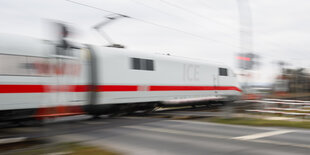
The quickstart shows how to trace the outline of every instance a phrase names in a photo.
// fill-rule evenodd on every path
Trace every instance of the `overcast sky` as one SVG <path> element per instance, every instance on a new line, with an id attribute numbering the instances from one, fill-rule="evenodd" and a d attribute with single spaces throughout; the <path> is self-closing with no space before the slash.
<path id="1" fill-rule="evenodd" d="M 151 53 L 169 53 L 173 55 L 203 59 L 210 61 L 223 63 L 232 66 L 238 73 L 235 56 L 240 51 L 239 38 L 240 31 L 239 14 L 237 0 L 74 0 L 74 1 L 98 8 L 127 15 L 134 18 L 127 18 L 121 19 L 102 28 L 112 39 L 116 43 L 125 45 L 128 49 L 148 52 Z M 251 17 L 253 25 L 253 49 L 255 53 L 261 56 L 261 68 L 255 72 L 255 82 L 270 82 L 275 75 L 277 68 L 272 62 L 282 60 L 291 64 L 291 67 L 310 67 L 310 57 L 309 46 L 307 46 L 310 42 L 310 0 L 249 0 L 251 12 Z M 0 0 L 0 33 L 12 33 L 48 39 L 50 37 L 48 21 L 53 20 L 63 21 L 71 25 L 74 29 L 74 33 L 73 37 L 82 42 L 104 45 L 108 43 L 90 27 L 104 20 L 106 16 L 112 13 L 80 5 L 64 0 Z"/>

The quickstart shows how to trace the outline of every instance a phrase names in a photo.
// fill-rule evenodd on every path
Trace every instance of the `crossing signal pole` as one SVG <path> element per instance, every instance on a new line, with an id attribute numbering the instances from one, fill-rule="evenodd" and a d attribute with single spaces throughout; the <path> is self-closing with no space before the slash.
<path id="1" fill-rule="evenodd" d="M 240 52 L 237 56 L 238 67 L 241 69 L 242 74 L 240 74 L 244 76 L 244 88 L 246 89 L 248 88 L 248 84 L 249 78 L 251 74 L 250 70 L 252 70 L 259 65 L 259 56 L 253 53 L 254 52 L 253 47 L 253 39 L 252 22 L 252 18 L 250 5 L 249 0 L 236 0 L 238 7 L 239 11 L 239 15 L 240 37 Z"/>

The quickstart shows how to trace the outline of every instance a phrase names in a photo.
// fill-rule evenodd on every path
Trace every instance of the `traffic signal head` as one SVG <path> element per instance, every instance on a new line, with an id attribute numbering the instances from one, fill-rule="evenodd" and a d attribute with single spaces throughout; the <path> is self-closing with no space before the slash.
<path id="1" fill-rule="evenodd" d="M 241 69 L 248 70 L 252 70 L 256 64 L 257 65 L 259 64 L 257 63 L 259 62 L 255 61 L 258 57 L 258 56 L 252 53 L 239 53 L 237 57 L 238 61 L 238 67 Z"/>

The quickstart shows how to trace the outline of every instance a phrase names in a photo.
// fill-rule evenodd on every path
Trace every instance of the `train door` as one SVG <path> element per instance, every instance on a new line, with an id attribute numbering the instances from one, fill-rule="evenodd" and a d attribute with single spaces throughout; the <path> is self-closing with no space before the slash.
<path id="1" fill-rule="evenodd" d="M 88 79 L 87 75 L 88 66 L 88 62 L 84 52 L 82 49 L 73 49 L 69 48 L 71 49 L 66 49 L 61 52 L 57 52 L 51 56 L 50 61 L 50 65 L 51 71 L 53 75 L 50 87 L 50 101 L 49 105 L 39 110 L 38 116 L 62 116 L 71 115 L 82 114 L 83 112 L 82 106 L 87 104 L 88 98 Z"/>
<path id="2" fill-rule="evenodd" d="M 214 93 L 217 97 L 218 93 L 219 79 L 218 74 L 214 74 L 213 79 L 214 91 Z"/>
<path id="3" fill-rule="evenodd" d="M 77 72 L 75 65 L 79 63 L 75 56 L 56 55 L 55 58 L 55 71 L 56 75 L 55 77 L 57 89 L 56 97 L 57 101 L 56 100 L 57 105 L 68 106 L 72 104 L 76 101 L 75 90 L 74 91 L 78 78 L 74 75 L 75 73 L 73 72 Z"/>

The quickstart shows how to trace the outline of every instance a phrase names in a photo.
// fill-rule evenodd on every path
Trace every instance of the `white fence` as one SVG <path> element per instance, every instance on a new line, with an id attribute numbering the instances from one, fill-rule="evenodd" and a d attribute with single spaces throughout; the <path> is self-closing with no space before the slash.
<path id="1" fill-rule="evenodd" d="M 276 114 L 286 116 L 298 116 L 304 118 L 309 118 L 310 116 L 310 101 L 294 100 L 271 99 L 264 99 L 262 100 L 246 100 L 246 102 L 251 103 L 259 103 L 261 108 L 257 109 L 249 109 L 245 111 L 250 112 L 261 113 L 272 114 Z"/>

